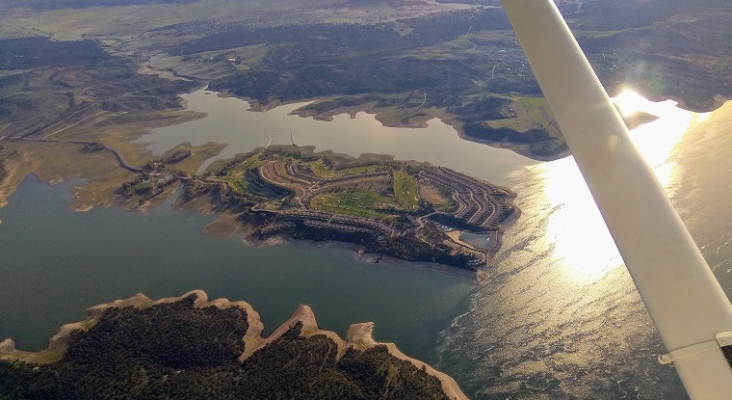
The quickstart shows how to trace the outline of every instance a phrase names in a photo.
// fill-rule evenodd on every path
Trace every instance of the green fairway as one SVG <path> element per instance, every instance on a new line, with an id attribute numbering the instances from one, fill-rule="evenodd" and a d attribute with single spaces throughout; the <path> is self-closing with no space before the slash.
<path id="1" fill-rule="evenodd" d="M 386 166 L 374 164 L 370 165 L 364 165 L 333 170 L 329 165 L 322 160 L 318 160 L 309 164 L 314 174 L 317 176 L 328 179 L 343 176 L 367 173 L 379 170 L 384 170 L 388 168 Z"/>
<path id="2" fill-rule="evenodd" d="M 363 165 L 365 166 L 360 166 L 342 169 L 337 171 L 341 175 L 352 175 L 365 173 L 387 169 L 382 165 Z"/>
<path id="3" fill-rule="evenodd" d="M 257 168 L 263 163 L 260 159 L 260 154 L 258 153 L 246 159 L 234 168 L 225 176 L 217 178 L 225 182 L 239 194 L 248 194 L 249 185 L 245 177 L 246 173 L 250 170 Z"/>
<path id="4" fill-rule="evenodd" d="M 330 168 L 322 159 L 313 162 L 309 164 L 312 170 L 315 175 L 324 178 L 331 178 L 335 176 L 334 172 Z"/>
<path id="5" fill-rule="evenodd" d="M 319 195 L 313 199 L 311 206 L 314 210 L 318 210 L 367 218 L 382 220 L 390 220 L 394 218 L 393 216 L 376 210 L 379 208 L 396 208 L 397 206 L 394 199 L 380 194 L 374 191 L 350 191 L 346 193 L 332 193 Z"/>
<path id="6" fill-rule="evenodd" d="M 408 210 L 417 210 L 419 207 L 419 198 L 417 182 L 407 171 L 401 169 L 394 172 L 394 194 L 401 207 Z"/>

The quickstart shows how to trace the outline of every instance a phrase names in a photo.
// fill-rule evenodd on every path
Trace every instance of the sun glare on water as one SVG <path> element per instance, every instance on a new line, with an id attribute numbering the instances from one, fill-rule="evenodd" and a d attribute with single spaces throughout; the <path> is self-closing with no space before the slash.
<path id="1" fill-rule="evenodd" d="M 625 89 L 619 95 L 612 99 L 615 104 L 619 109 L 623 116 L 631 116 L 643 110 L 649 101 L 644 98 L 634 91 Z"/>
<path id="2" fill-rule="evenodd" d="M 566 275 L 577 284 L 589 284 L 598 281 L 611 270 L 622 265 L 622 260 L 573 158 L 569 157 L 563 159 L 538 165 L 535 170 L 543 179 L 546 200 L 553 211 L 546 228 L 546 239 L 554 250 L 554 256 L 566 270 Z M 631 130 L 631 138 L 640 152 L 652 167 L 662 185 L 669 190 L 679 166 L 672 156 L 674 148 L 692 123 L 706 118 L 708 114 L 697 114 L 678 108 L 676 103 L 670 100 L 662 102 L 652 102 L 632 91 L 626 90 L 613 100 L 625 117 L 642 112 L 659 118 Z"/>

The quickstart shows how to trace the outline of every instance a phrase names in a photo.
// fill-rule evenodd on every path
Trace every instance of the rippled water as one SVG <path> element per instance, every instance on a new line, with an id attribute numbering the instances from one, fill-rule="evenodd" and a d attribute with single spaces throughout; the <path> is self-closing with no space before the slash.
<path id="1" fill-rule="evenodd" d="M 727 294 L 732 300 L 732 186 L 730 176 L 732 167 L 732 102 L 727 102 L 723 107 L 711 114 L 704 123 L 692 126 L 682 141 L 680 147 L 672 157 L 682 165 L 680 176 L 674 186 L 674 201 L 689 229 Z"/>
<path id="2" fill-rule="evenodd" d="M 593 232 L 591 226 L 580 230 L 586 240 L 561 244 L 538 234 L 561 218 L 562 206 L 547 201 L 542 192 L 543 182 L 530 180 L 518 186 L 521 193 L 534 193 L 521 199 L 524 214 L 505 241 L 504 248 L 486 284 L 470 297 L 470 311 L 454 319 L 451 325 L 441 333 L 438 349 L 440 366 L 452 373 L 475 398 L 534 398 L 538 399 L 577 398 L 637 398 L 656 399 L 679 398 L 684 393 L 673 369 L 658 365 L 654 358 L 664 350 L 626 270 L 620 267 L 618 257 L 608 254 L 606 243 L 597 243 L 597 258 L 592 258 L 595 241 L 605 240 L 605 232 Z M 570 252 L 573 245 L 579 249 L 577 255 Z M 561 231 L 553 238 L 561 238 Z"/>
<path id="3" fill-rule="evenodd" d="M 504 247 L 487 281 L 469 297 L 470 310 L 458 316 L 441 332 L 435 355 L 441 368 L 453 374 L 473 398 L 637 398 L 660 399 L 686 397 L 672 367 L 661 366 L 654 360 L 664 349 L 572 158 L 537 165 L 496 162 L 503 167 L 496 170 L 491 163 L 476 168 L 472 161 L 488 159 L 495 149 L 483 148 L 481 153 L 441 160 L 444 147 L 425 139 L 422 145 L 409 149 L 408 157 L 433 162 L 494 181 L 509 168 L 512 172 L 506 182 L 519 193 L 518 204 L 524 214 L 504 238 Z M 706 187 L 685 165 L 695 165 L 700 154 L 681 153 L 697 135 L 691 134 L 684 144 L 677 145 L 689 126 L 704 126 L 707 115 L 698 115 L 678 109 L 673 102 L 651 103 L 631 93 L 626 93 L 616 100 L 624 112 L 644 111 L 661 118 L 634 130 L 634 141 L 671 195 L 706 191 Z M 714 249 L 730 245 L 729 226 L 722 222 L 720 232 L 711 233 L 704 248 L 708 259 Z M 380 147 L 367 140 L 358 144 L 358 150 L 399 153 L 403 147 Z M 724 259 L 718 262 L 710 259 L 716 270 L 732 271 L 732 263 Z M 704 198 L 685 196 L 687 208 L 694 209 Z M 710 224 L 713 212 L 700 216 L 700 225 Z M 692 229 L 698 236 L 704 229 Z M 695 175 L 705 175 L 706 168 Z"/>
<path id="4" fill-rule="evenodd" d="M 186 139 L 198 144 L 211 140 L 232 143 L 225 151 L 227 155 L 265 145 L 268 141 L 288 143 L 293 129 L 293 139 L 300 145 L 310 144 L 356 155 L 361 152 L 394 153 L 398 158 L 428 161 L 512 187 L 519 195 L 517 203 L 524 214 L 504 237 L 504 247 L 483 285 L 465 285 L 439 273 L 420 271 L 414 278 L 378 273 L 360 286 L 359 277 L 371 275 L 354 266 L 347 274 L 334 274 L 345 263 L 342 250 L 317 251 L 319 266 L 306 276 L 298 274 L 271 277 L 267 269 L 256 268 L 257 281 L 248 283 L 253 288 L 274 284 L 287 290 L 256 292 L 266 311 L 267 295 L 292 301 L 300 297 L 318 299 L 317 315 L 328 314 L 328 325 L 342 325 L 354 322 L 353 309 L 377 323 L 377 339 L 393 339 L 410 354 L 434 363 L 455 378 L 468 395 L 476 399 L 638 398 L 651 399 L 684 398 L 685 393 L 672 367 L 658 365 L 656 357 L 665 351 L 571 158 L 539 164 L 506 151 L 460 140 L 449 126 L 433 120 L 427 130 L 381 128 L 371 115 L 359 114 L 355 120 L 342 115 L 327 123 L 287 115 L 296 105 L 280 108 L 264 113 L 246 113 L 246 103 L 197 92 L 188 96 L 189 106 L 210 115 L 206 119 L 160 130 L 140 140 L 157 142 L 150 147 L 158 153 Z M 727 174 L 732 170 L 732 158 L 726 156 L 732 148 L 732 103 L 711 115 L 697 115 L 676 109 L 672 103 L 648 103 L 635 99 L 635 105 L 662 117 L 634 131 L 635 140 L 663 182 L 728 294 L 732 294 L 732 215 Z M 231 297 L 248 298 L 244 293 L 231 288 L 235 279 L 245 279 L 250 268 L 227 259 L 215 272 L 229 277 L 224 291 Z M 188 257 L 178 259 L 188 272 L 176 277 L 177 286 L 197 287 L 197 283 L 219 281 L 187 264 Z M 282 250 L 251 250 L 258 264 L 275 261 Z M 161 281 L 174 271 L 167 267 L 153 273 Z M 449 292 L 449 305 L 424 299 L 438 298 Z M 163 243 L 164 233 L 156 231 L 151 243 Z M 205 238 L 208 247 L 228 239 Z M 363 305 L 359 296 L 372 295 L 372 303 Z M 196 239 L 185 237 L 187 247 L 196 248 Z M 38 284 L 38 277 L 28 276 L 23 283 Z M 372 284 L 384 289 L 375 295 L 369 288 Z M 100 294 L 112 291 L 111 287 L 98 287 Z M 390 285 L 377 284 L 385 279 L 399 283 Z M 133 216 L 148 220 L 151 216 Z"/>
<path id="5" fill-rule="evenodd" d="M 610 237 L 572 159 L 566 159 L 529 168 L 514 176 L 513 186 L 518 193 L 523 215 L 506 239 L 498 264 L 487 284 L 471 296 L 471 311 L 453 319 L 451 326 L 442 332 L 438 352 L 443 368 L 451 370 L 476 398 L 528 398 L 545 399 L 568 398 L 634 398 L 653 399 L 686 398 L 685 393 L 672 367 L 660 366 L 654 359 L 665 351 Z M 732 214 L 728 204 L 730 191 L 724 171 L 731 171 L 727 153 L 732 147 L 728 115 L 731 104 L 714 116 L 694 114 L 675 108 L 673 102 L 657 103 L 641 103 L 647 111 L 662 116 L 659 120 L 636 129 L 633 133 L 635 143 L 648 160 L 682 212 L 722 285 L 728 289 L 732 280 L 728 275 L 732 269 Z"/>

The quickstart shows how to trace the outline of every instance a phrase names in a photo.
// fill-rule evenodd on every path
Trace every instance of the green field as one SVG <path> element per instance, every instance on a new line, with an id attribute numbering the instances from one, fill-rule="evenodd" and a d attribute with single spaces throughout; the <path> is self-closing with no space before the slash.
<path id="1" fill-rule="evenodd" d="M 344 193 L 335 193 L 318 195 L 311 201 L 311 209 L 330 212 L 387 221 L 393 219 L 393 216 L 376 210 L 376 208 L 397 208 L 398 206 L 394 199 L 380 194 L 374 191 L 351 191 Z"/>
<path id="2" fill-rule="evenodd" d="M 227 183 L 230 187 L 234 189 L 234 191 L 240 194 L 247 194 L 248 183 L 245 179 L 241 178 L 237 178 L 229 176 L 219 178 L 223 181 Z"/>
<path id="3" fill-rule="evenodd" d="M 381 170 L 387 169 L 381 165 L 366 165 L 364 166 L 360 166 L 342 169 L 337 171 L 339 175 L 352 175 L 366 173 Z"/>
<path id="4" fill-rule="evenodd" d="M 235 173 L 239 173 L 243 175 L 245 173 L 249 170 L 259 167 L 262 163 L 260 161 L 260 153 L 258 153 L 253 155 L 245 160 L 235 168 Z"/>
<path id="5" fill-rule="evenodd" d="M 262 164 L 259 152 L 246 159 L 236 166 L 225 176 L 218 178 L 225 182 L 239 194 L 247 194 L 249 185 L 244 175 L 250 170 L 257 168 Z"/>
<path id="6" fill-rule="evenodd" d="M 342 176 L 352 175 L 387 169 L 387 167 L 378 164 L 357 166 L 334 170 L 329 167 L 323 160 L 317 160 L 309 164 L 312 170 L 315 175 L 327 179 Z"/>
<path id="7" fill-rule="evenodd" d="M 409 173 L 401 169 L 394 172 L 394 193 L 397 200 L 403 209 L 415 211 L 419 208 L 419 198 L 417 182 Z"/>
<path id="8" fill-rule="evenodd" d="M 153 184 L 150 180 L 146 180 L 148 181 L 141 182 L 131 187 L 130 190 L 134 192 L 135 193 L 148 190 L 153 188 Z"/>
<path id="9" fill-rule="evenodd" d="M 335 177 L 335 174 L 325 162 L 321 159 L 313 162 L 309 164 L 312 170 L 315 175 L 324 178 L 330 178 Z"/>
<path id="10" fill-rule="evenodd" d="M 545 130 L 552 136 L 561 138 L 561 134 L 554 123 L 552 111 L 544 97 L 536 97 L 518 96 L 513 98 L 516 113 L 516 117 L 507 119 L 487 121 L 487 124 L 493 128 L 507 127 L 515 130 L 521 132 L 534 128 L 539 128 Z"/>

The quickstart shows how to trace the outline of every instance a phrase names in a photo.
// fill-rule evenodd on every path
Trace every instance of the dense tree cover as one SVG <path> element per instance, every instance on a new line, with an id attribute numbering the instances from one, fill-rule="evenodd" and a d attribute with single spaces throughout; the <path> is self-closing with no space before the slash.
<path id="1" fill-rule="evenodd" d="M 693 5 L 700 13 L 679 14 L 694 22 L 676 23 L 659 23 L 648 29 L 623 31 L 610 35 L 590 36 L 578 39 L 584 51 L 592 53 L 590 59 L 598 76 L 606 86 L 616 87 L 625 82 L 631 82 L 633 89 L 650 98 L 672 98 L 681 101 L 684 108 L 697 112 L 710 111 L 720 104 L 714 97 L 720 95 L 725 98 L 732 98 L 732 60 L 718 55 L 732 54 L 732 43 L 729 39 L 728 28 L 732 19 L 732 11 L 728 3 L 722 8 L 717 9 L 713 6 Z"/>
<path id="2" fill-rule="evenodd" d="M 435 398 L 446 399 L 437 378 L 429 375 L 414 366 L 409 362 L 397 359 L 390 355 L 386 346 L 380 345 L 364 351 L 349 349 L 339 362 L 339 368 L 350 376 L 359 378 L 364 391 L 368 393 L 368 398 L 421 398 L 428 399 Z"/>
<path id="3" fill-rule="evenodd" d="M 267 44 L 268 54 L 253 68 L 214 80 L 210 87 L 267 103 L 273 100 L 289 100 L 338 95 L 390 94 L 423 91 L 427 94 L 425 107 L 460 107 L 469 96 L 482 92 L 529 95 L 542 95 L 513 37 L 486 39 L 486 32 L 512 29 L 501 8 L 474 9 L 467 11 L 444 12 L 435 15 L 362 25 L 358 24 L 317 24 L 247 27 L 199 21 L 168 27 L 186 33 L 193 29 L 202 37 L 164 49 L 174 54 L 183 55 L 256 44 Z M 579 2 L 563 1 L 558 4 L 571 27 L 580 33 L 580 42 L 602 81 L 611 93 L 624 84 L 633 85 L 646 96 L 658 96 L 682 99 L 691 110 L 708 110 L 713 109 L 715 93 L 729 97 L 732 92 L 732 64 L 723 55 L 729 53 L 729 41 L 723 36 L 732 16 L 723 0 L 704 0 L 701 5 L 689 0 L 655 0 L 630 2 L 622 0 L 586 0 Z M 497 0 L 442 0 L 448 2 L 496 6 L 501 2 Z M 538 148 L 545 153 L 563 154 L 559 144 L 542 143 Z M 353 7 L 368 7 L 372 4 L 390 4 L 379 0 L 360 0 L 347 3 Z M 480 121 L 476 113 L 459 117 L 460 122 Z M 673 15 L 688 16 L 683 22 L 674 20 Z"/>
<path id="4" fill-rule="evenodd" d="M 441 243 L 444 238 L 444 233 L 427 225 L 420 229 L 419 233 L 423 238 L 418 237 L 417 234 L 408 234 L 390 238 L 387 240 L 373 240 L 367 244 L 365 251 L 371 253 L 380 253 L 408 261 L 437 263 L 475 271 L 478 267 L 469 263 L 474 258 L 469 255 L 453 254 L 453 250 Z"/>
<path id="5" fill-rule="evenodd" d="M 723 353 L 730 366 L 732 366 L 732 346 L 724 346 L 723 348 L 722 346 Z"/>
<path id="6" fill-rule="evenodd" d="M 44 37 L 21 38 L 0 40 L 0 70 L 13 70 L 46 67 L 58 67 L 67 66 L 90 67 L 113 58 L 106 53 L 94 42 L 90 40 L 58 42 L 52 41 Z"/>
<path id="7" fill-rule="evenodd" d="M 363 246 L 365 253 L 381 254 L 403 260 L 415 262 L 424 262 L 437 263 L 474 271 L 479 267 L 470 263 L 474 258 L 466 254 L 453 254 L 452 249 L 440 243 L 445 238 L 436 236 L 428 243 L 418 237 L 414 233 L 392 237 L 387 240 L 371 233 L 359 232 L 347 232 L 340 230 L 305 225 L 302 220 L 293 220 L 291 225 L 274 232 L 269 232 L 265 235 L 260 235 L 258 239 L 266 239 L 267 235 L 275 234 L 286 235 L 296 240 L 309 240 L 317 242 L 336 241 L 354 244 L 358 246 Z M 419 234 L 427 234 L 424 228 Z"/>
<path id="8" fill-rule="evenodd" d="M 473 122 L 465 123 L 463 128 L 466 134 L 476 138 L 493 142 L 504 143 L 525 144 L 529 145 L 531 152 L 538 156 L 550 156 L 567 152 L 568 148 L 564 140 L 549 135 L 546 131 L 537 129 L 531 129 L 525 132 L 520 133 L 508 128 L 493 128 L 482 122 Z"/>
<path id="9" fill-rule="evenodd" d="M 258 65 L 249 71 L 214 80 L 210 87 L 216 90 L 229 90 L 238 95 L 253 98 L 265 103 L 274 99 L 296 99 L 335 95 L 402 93 L 418 90 L 427 92 L 426 107 L 460 107 L 464 96 L 477 90 L 475 80 L 491 76 L 492 66 L 481 53 L 463 53 L 454 58 L 422 57 L 424 47 L 434 45 L 464 35 L 469 27 L 475 30 L 501 30 L 510 28 L 504 13 L 497 9 L 451 12 L 428 17 L 400 20 L 400 24 L 412 30 L 409 35 L 403 36 L 396 32 L 392 23 L 369 25 L 333 24 L 290 25 L 271 27 L 221 27 L 201 38 L 164 49 L 176 55 L 184 55 L 257 44 L 267 44 L 268 52 Z M 519 74 L 508 83 L 492 82 L 496 89 L 538 95 L 539 89 L 530 74 Z M 508 84 L 510 89 L 501 87 Z"/>
<path id="10" fill-rule="evenodd" d="M 557 140 L 545 132 L 537 129 L 533 129 L 523 133 L 519 133 L 509 128 L 493 128 L 481 122 L 466 123 L 464 127 L 467 134 L 474 137 L 487 140 L 499 142 L 530 143 L 547 140 Z"/>
<path id="11" fill-rule="evenodd" d="M 131 307 L 107 309 L 96 325 L 86 332 L 77 331 L 72 334 L 67 353 L 61 361 L 48 365 L 36 366 L 19 362 L 0 362 L 0 399 L 176 399 L 191 398 L 226 399 L 447 399 L 438 380 L 406 362 L 389 355 L 385 347 L 377 347 L 364 352 L 349 350 L 340 361 L 336 360 L 337 346 L 330 338 L 318 335 L 308 338 L 300 336 L 302 326 L 299 322 L 280 338 L 255 353 L 241 364 L 236 360 L 244 346 L 242 337 L 248 328 L 245 312 L 238 308 L 220 309 L 214 307 L 194 308 L 194 295 L 178 302 L 158 305 L 141 311 Z"/>

